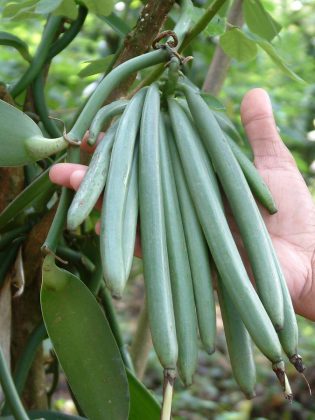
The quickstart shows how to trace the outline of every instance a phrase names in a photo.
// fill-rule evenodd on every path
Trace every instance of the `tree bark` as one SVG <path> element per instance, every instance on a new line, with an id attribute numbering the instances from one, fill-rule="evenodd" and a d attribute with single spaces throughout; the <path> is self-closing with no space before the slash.
<path id="1" fill-rule="evenodd" d="M 2 287 L 0 290 L 0 344 L 9 367 L 11 363 L 10 351 L 11 333 L 11 293 L 12 273 L 9 272 L 6 276 Z M 0 193 L 0 212 L 20 193 L 24 186 L 24 176 L 22 168 L 0 168 L 0 182 L 1 186 Z M 13 101 L 4 84 L 0 84 L 0 99 L 13 105 Z"/>
<path id="2" fill-rule="evenodd" d="M 124 48 L 118 57 L 114 66 L 115 67 L 124 62 L 132 58 L 147 52 L 150 48 L 153 41 L 159 32 L 165 21 L 170 10 L 174 4 L 176 0 L 148 0 L 148 1 L 143 8 L 135 27 L 126 37 L 124 43 Z M 134 74 L 126 79 L 115 89 L 114 89 L 107 102 L 109 103 L 121 97 L 126 95 L 128 91 L 135 79 L 136 75 Z"/>
<path id="3" fill-rule="evenodd" d="M 31 231 L 23 247 L 23 252 L 25 283 L 24 293 L 19 297 L 13 300 L 12 304 L 13 314 L 12 342 L 11 346 L 12 362 L 13 368 L 17 361 L 22 353 L 28 338 L 31 333 L 38 324 L 42 318 L 39 299 L 41 280 L 41 268 L 42 262 L 41 247 L 46 237 L 56 211 L 53 209 L 47 213 L 42 219 Z M 23 401 L 27 409 L 43 409 L 47 408 L 47 402 L 45 381 L 44 358 L 42 348 L 40 348 L 37 353 L 27 381 L 23 395 Z"/>
<path id="4" fill-rule="evenodd" d="M 207 73 L 203 86 L 203 91 L 208 92 L 215 96 L 218 95 L 224 83 L 231 61 L 231 60 L 223 51 L 219 45 L 217 45 L 215 52 Z M 242 26 L 243 22 L 242 9 L 242 0 L 235 0 L 227 19 L 230 24 L 237 26 Z"/>

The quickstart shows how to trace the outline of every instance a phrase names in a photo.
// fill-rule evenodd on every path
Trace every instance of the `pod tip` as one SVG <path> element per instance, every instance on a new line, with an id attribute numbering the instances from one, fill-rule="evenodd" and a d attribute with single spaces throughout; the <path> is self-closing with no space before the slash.
<path id="1" fill-rule="evenodd" d="M 305 369 L 305 364 L 304 366 L 302 358 L 299 354 L 295 354 L 289 358 L 290 361 L 294 366 L 299 373 L 303 373 Z"/>

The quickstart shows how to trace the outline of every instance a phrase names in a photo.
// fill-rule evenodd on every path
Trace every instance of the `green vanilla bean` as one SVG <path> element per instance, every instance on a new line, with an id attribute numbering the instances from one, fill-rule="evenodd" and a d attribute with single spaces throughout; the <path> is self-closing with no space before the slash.
<path id="1" fill-rule="evenodd" d="M 56 35 L 62 21 L 62 16 L 54 16 L 52 15 L 48 18 L 46 26 L 44 30 L 42 38 L 38 47 L 35 55 L 29 67 L 20 79 L 12 88 L 10 91 L 12 97 L 15 98 L 26 89 L 35 78 L 38 74 L 42 68 L 47 58 L 49 51 L 50 46 Z"/>
<path id="2" fill-rule="evenodd" d="M 67 135 L 72 141 L 80 141 L 89 127 L 96 113 L 113 89 L 126 77 L 133 73 L 143 69 L 165 61 L 169 58 L 169 54 L 165 49 L 161 49 L 134 58 L 123 63 L 115 68 L 102 80 L 97 88 L 91 96 L 82 111 L 71 130 Z"/>
<path id="3" fill-rule="evenodd" d="M 5 360 L 3 352 L 0 346 L 0 382 L 5 396 L 7 401 L 11 408 L 12 413 L 16 420 L 30 420 L 22 404 L 16 389 L 12 378 Z"/>

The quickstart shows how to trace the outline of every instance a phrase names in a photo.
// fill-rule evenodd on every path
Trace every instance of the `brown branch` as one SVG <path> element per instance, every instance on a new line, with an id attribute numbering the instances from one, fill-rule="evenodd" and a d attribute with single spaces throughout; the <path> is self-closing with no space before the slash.
<path id="1" fill-rule="evenodd" d="M 203 86 L 203 91 L 208 92 L 216 96 L 217 96 L 221 89 L 226 78 L 227 72 L 230 66 L 231 60 L 223 51 L 219 45 L 217 45 L 215 52 L 207 73 Z M 237 26 L 242 26 L 243 22 L 242 9 L 242 0 L 235 0 L 227 19 L 230 24 Z"/>
<path id="2" fill-rule="evenodd" d="M 175 2 L 175 0 L 148 0 L 143 9 L 139 17 L 135 27 L 126 37 L 124 43 L 124 47 L 117 59 L 114 67 L 132 58 L 142 54 L 149 50 L 154 39 L 159 32 L 165 21 L 170 10 Z M 110 102 L 121 97 L 126 95 L 136 76 L 135 74 L 128 78 L 117 88 L 113 91 L 107 102 Z"/>

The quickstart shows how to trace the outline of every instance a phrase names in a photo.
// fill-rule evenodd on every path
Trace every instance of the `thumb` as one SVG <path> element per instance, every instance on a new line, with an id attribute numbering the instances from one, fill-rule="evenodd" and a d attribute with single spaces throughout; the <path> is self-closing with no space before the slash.
<path id="1" fill-rule="evenodd" d="M 258 169 L 273 169 L 278 167 L 282 168 L 296 166 L 294 159 L 289 151 L 280 138 L 273 115 L 271 102 L 267 92 L 260 88 L 256 88 L 249 91 L 244 97 L 241 106 L 241 119 L 255 156 L 255 164 Z"/>

